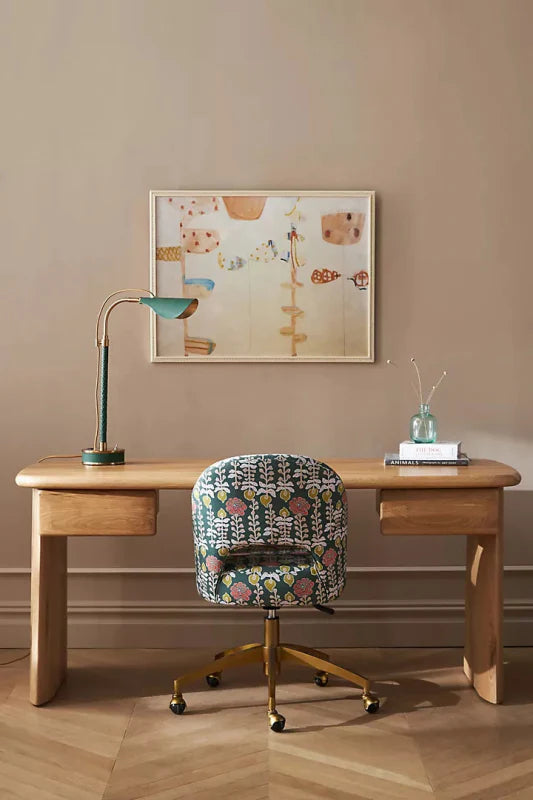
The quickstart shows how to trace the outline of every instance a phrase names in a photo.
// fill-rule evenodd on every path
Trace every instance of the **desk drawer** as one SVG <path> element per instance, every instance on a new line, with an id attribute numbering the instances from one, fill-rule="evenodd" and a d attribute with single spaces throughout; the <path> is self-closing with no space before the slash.
<path id="1" fill-rule="evenodd" d="M 156 520 L 158 508 L 158 494 L 156 490 L 136 491 L 65 491 L 37 490 L 39 529 L 40 535 L 51 536 L 87 536 L 91 535 L 110 536 L 120 535 L 137 536 L 152 535 L 156 533 Z"/>
<path id="2" fill-rule="evenodd" d="M 496 535 L 499 527 L 499 489 L 435 489 L 415 490 L 391 489 L 378 492 L 378 511 L 380 516 L 381 532 L 387 535 L 404 535 L 408 534 L 423 535 L 441 534 L 448 535 Z"/>

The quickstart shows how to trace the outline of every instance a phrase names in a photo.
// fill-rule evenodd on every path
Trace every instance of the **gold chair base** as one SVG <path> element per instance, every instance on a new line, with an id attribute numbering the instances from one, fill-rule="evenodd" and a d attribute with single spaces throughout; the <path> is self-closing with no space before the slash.
<path id="1" fill-rule="evenodd" d="M 365 677 L 332 663 L 328 654 L 318 650 L 298 645 L 279 642 L 279 620 L 274 611 L 269 611 L 264 621 L 264 643 L 252 643 L 224 650 L 216 654 L 214 659 L 179 677 L 174 682 L 174 690 L 169 708 L 176 714 L 182 714 L 186 707 L 182 692 L 183 685 L 202 677 L 206 678 L 209 685 L 213 687 L 218 685 L 222 672 L 227 669 L 251 663 L 262 663 L 268 684 L 268 718 L 271 729 L 279 733 L 285 728 L 285 718 L 276 710 L 276 679 L 280 672 L 282 662 L 288 660 L 295 661 L 315 669 L 314 682 L 321 687 L 327 685 L 329 674 L 343 679 L 363 689 L 362 699 L 365 710 L 369 713 L 375 713 L 379 708 L 379 700 L 370 690 L 370 681 Z"/>

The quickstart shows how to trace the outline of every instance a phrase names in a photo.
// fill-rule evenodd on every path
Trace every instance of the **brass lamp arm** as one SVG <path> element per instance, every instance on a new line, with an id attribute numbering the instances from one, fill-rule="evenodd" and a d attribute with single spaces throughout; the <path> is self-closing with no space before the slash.
<path id="1" fill-rule="evenodd" d="M 111 293 L 106 297 L 101 306 L 98 313 L 96 322 L 95 341 L 97 347 L 99 343 L 99 333 L 101 318 L 105 308 L 110 299 L 125 292 L 143 292 L 148 294 L 154 298 L 154 293 L 149 290 L 142 288 L 133 288 L 131 289 L 121 289 Z M 133 298 L 129 301 L 134 302 Z M 106 315 L 107 316 L 110 309 L 109 309 Z M 113 304 L 113 306 L 117 304 Z"/>
<path id="2" fill-rule="evenodd" d="M 116 306 L 124 302 L 135 303 L 140 303 L 140 298 L 124 297 L 114 301 L 108 306 L 103 317 L 102 330 L 102 336 L 100 340 L 97 340 L 97 345 L 102 344 L 106 346 L 109 344 L 108 333 L 108 321 L 110 313 Z"/>

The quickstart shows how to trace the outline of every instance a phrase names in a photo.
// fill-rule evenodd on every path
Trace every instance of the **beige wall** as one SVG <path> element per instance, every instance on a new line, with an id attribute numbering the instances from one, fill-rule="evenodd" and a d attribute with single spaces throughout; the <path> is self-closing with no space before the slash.
<path id="1" fill-rule="evenodd" d="M 0 192 L 2 405 L 0 619 L 5 644 L 20 643 L 27 634 L 30 496 L 12 483 L 16 470 L 46 453 L 73 452 L 91 443 L 93 429 L 94 315 L 103 296 L 117 288 L 148 283 L 148 189 L 229 188 L 375 189 L 377 193 L 377 360 L 375 365 L 153 365 L 148 360 L 148 314 L 125 306 L 112 319 L 110 440 L 125 445 L 129 456 L 220 456 L 260 450 L 302 451 L 322 456 L 379 456 L 403 438 L 414 406 L 407 379 L 384 365 L 387 357 L 405 361 L 415 352 L 429 378 L 446 366 L 450 373 L 435 405 L 443 437 L 462 437 L 469 454 L 508 461 L 524 474 L 521 489 L 507 493 L 508 639 L 531 642 L 533 556 L 532 337 L 531 197 L 533 112 L 531 103 L 533 3 L 525 0 L 147 0 L 0 0 L 1 168 Z M 72 574 L 72 642 L 162 644 L 208 635 L 243 639 L 250 631 L 231 610 L 215 627 L 193 591 L 188 497 L 163 492 L 158 536 L 144 541 L 77 541 L 70 544 Z M 316 639 L 350 642 L 407 643 L 460 641 L 463 541 L 381 538 L 377 532 L 371 492 L 351 495 L 351 578 L 336 622 L 305 616 Z"/>

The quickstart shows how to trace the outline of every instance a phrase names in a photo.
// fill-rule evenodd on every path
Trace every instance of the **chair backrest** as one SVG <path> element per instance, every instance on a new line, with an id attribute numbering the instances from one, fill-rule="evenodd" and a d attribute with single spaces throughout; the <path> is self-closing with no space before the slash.
<path id="1" fill-rule="evenodd" d="M 327 597 L 338 596 L 345 583 L 347 526 L 347 497 L 340 476 L 326 464 L 307 456 L 280 454 L 253 454 L 229 458 L 212 464 L 198 478 L 192 492 L 192 511 L 197 581 L 199 593 L 210 600 L 206 573 L 216 573 L 223 568 L 223 562 L 229 553 L 250 545 L 297 546 L 311 551 L 315 562 L 332 588 Z"/>

